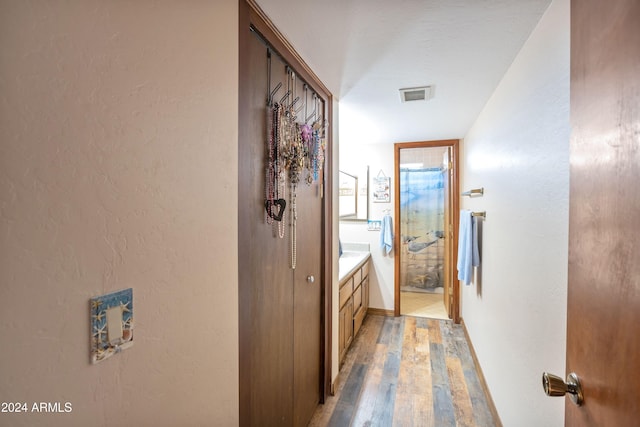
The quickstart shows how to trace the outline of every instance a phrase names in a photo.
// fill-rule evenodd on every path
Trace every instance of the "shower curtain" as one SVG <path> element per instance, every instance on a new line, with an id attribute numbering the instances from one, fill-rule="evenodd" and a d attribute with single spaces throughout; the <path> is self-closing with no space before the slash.
<path id="1" fill-rule="evenodd" d="M 400 169 L 400 179 L 401 257 L 401 289 L 408 290 L 437 292 L 442 290 L 443 283 L 444 253 L 444 244 L 442 240 L 444 236 L 444 172 L 438 168 L 433 169 Z"/>

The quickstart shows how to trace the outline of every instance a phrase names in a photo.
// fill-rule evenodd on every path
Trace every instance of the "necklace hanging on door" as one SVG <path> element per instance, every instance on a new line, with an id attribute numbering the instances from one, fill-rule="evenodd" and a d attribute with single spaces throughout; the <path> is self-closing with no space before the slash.
<path id="1" fill-rule="evenodd" d="M 305 156 L 302 130 L 300 124 L 296 122 L 296 115 L 292 102 L 286 110 L 284 120 L 286 124 L 282 128 L 286 131 L 283 136 L 284 142 L 283 152 L 285 156 L 290 186 L 289 200 L 290 212 L 291 261 L 290 265 L 292 269 L 296 269 L 297 259 L 297 188 L 304 166 Z M 291 99 L 295 98 L 295 74 L 289 70 L 289 78 L 288 82 L 290 90 L 287 92 L 291 94 Z"/>
<path id="2" fill-rule="evenodd" d="M 312 161 L 313 179 L 318 181 L 319 175 L 319 171 L 323 169 L 324 166 L 326 142 L 325 135 L 325 125 L 322 104 L 319 98 L 315 97 L 318 104 L 317 110 L 319 111 L 319 116 L 313 124 L 313 146 Z"/>
<path id="3" fill-rule="evenodd" d="M 313 162 L 313 130 L 311 126 L 306 123 L 300 126 L 302 143 L 302 147 L 304 159 L 304 169 L 306 173 L 305 181 L 308 185 L 312 184 L 313 180 L 312 166 Z"/>
<path id="4" fill-rule="evenodd" d="M 291 229 L 290 236 L 291 244 L 290 248 L 291 252 L 291 260 L 290 264 L 291 268 L 295 270 L 297 262 L 297 212 L 296 197 L 297 199 L 296 190 L 296 184 L 292 183 L 291 186 L 291 201 L 290 205 L 291 213 Z"/>
<path id="5" fill-rule="evenodd" d="M 274 224 L 274 221 L 278 223 L 278 234 L 280 238 L 284 238 L 284 227 L 283 220 L 285 212 L 286 201 L 284 198 L 284 182 L 281 181 L 282 175 L 280 171 L 281 167 L 279 151 L 279 129 L 281 120 L 280 117 L 280 105 L 273 102 L 274 96 L 283 84 L 280 83 L 271 91 L 271 50 L 267 48 L 267 77 L 268 81 L 266 109 L 266 119 L 267 163 L 265 175 L 265 199 L 264 203 L 266 214 L 265 221 L 269 224 Z"/>
<path id="6" fill-rule="evenodd" d="M 279 141 L 280 113 L 281 107 L 276 103 L 271 108 L 267 108 L 267 164 L 265 180 L 265 198 L 266 222 L 271 225 L 275 221 L 279 223 L 277 227 L 282 228 L 281 237 L 284 237 L 284 228 L 281 224 L 283 220 L 285 211 L 286 201 L 283 197 L 284 195 L 281 169 L 279 151 Z"/>
<path id="7" fill-rule="evenodd" d="M 274 97 L 284 82 L 280 82 L 272 91 L 270 86 L 271 80 L 271 59 L 269 51 L 268 60 L 269 85 L 268 90 L 266 120 L 267 127 L 266 144 L 265 197 L 266 222 L 278 228 L 277 236 L 283 239 L 285 232 L 285 215 L 287 203 L 289 210 L 290 244 L 290 267 L 295 270 L 297 262 L 297 188 L 304 172 L 304 181 L 309 185 L 319 178 L 319 172 L 323 167 L 325 146 L 322 113 L 318 113 L 322 104 L 317 94 L 313 93 L 313 112 L 307 117 L 308 86 L 304 83 L 304 105 L 295 110 L 295 104 L 300 98 L 296 96 L 296 75 L 290 68 L 286 67 L 287 81 L 286 79 L 287 91 L 276 103 Z M 297 115 L 304 107 L 304 115 L 298 123 Z M 286 192 L 288 182 L 289 186 L 288 203 Z"/>

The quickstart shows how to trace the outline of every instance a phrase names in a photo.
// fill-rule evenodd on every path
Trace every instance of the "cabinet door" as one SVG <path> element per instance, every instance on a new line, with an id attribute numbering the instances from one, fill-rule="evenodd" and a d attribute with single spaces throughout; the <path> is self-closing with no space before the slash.
<path id="1" fill-rule="evenodd" d="M 365 316 L 369 306 L 369 277 L 367 276 L 363 281 L 361 286 L 362 286 L 363 297 L 362 302 L 363 309 L 365 312 Z"/>
<path id="2" fill-rule="evenodd" d="M 339 361 L 342 362 L 344 357 L 353 338 L 353 303 L 351 298 L 341 310 L 339 316 Z"/>
<path id="3" fill-rule="evenodd" d="M 338 326 L 339 334 L 338 344 L 339 354 L 339 362 L 341 362 L 346 346 L 345 321 L 346 314 L 347 308 L 345 305 L 339 312 L 339 328 Z"/>
<path id="4" fill-rule="evenodd" d="M 366 313 L 362 306 L 360 309 L 355 311 L 354 316 L 353 322 L 354 326 L 354 329 L 353 334 L 355 339 L 356 334 L 357 335 L 365 317 Z"/>
<path id="5" fill-rule="evenodd" d="M 353 306 L 353 302 L 351 299 L 350 301 L 347 305 L 348 314 L 347 312 L 348 319 L 345 323 L 345 329 L 347 338 L 346 339 L 346 347 L 348 348 L 351 343 L 353 340 Z"/>

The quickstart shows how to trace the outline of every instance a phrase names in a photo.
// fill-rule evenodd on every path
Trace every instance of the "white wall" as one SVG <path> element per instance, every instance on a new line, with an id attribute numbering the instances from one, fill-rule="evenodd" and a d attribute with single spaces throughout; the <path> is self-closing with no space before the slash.
<path id="1" fill-rule="evenodd" d="M 71 402 L 71 414 L 0 414 L 0 425 L 23 426 L 157 426 L 234 425 L 238 424 L 237 175 L 238 1 L 220 0 L 214 2 L 26 1 L 0 2 L 0 340 L 0 402 Z M 89 364 L 89 301 L 90 297 L 133 286 L 135 327 L 133 347 L 96 365 Z"/>
<path id="2" fill-rule="evenodd" d="M 462 173 L 462 190 L 484 186 L 486 194 L 481 198 L 462 198 L 463 208 L 487 211 L 487 217 L 483 224 L 481 283 L 462 288 L 462 315 L 498 411 L 505 426 L 563 426 L 564 399 L 546 397 L 540 384 L 543 370 L 564 375 L 565 351 L 568 243 L 569 147 L 569 0 L 554 0 L 465 138 Z"/>
<path id="3" fill-rule="evenodd" d="M 372 267 L 370 271 L 370 307 L 388 310 L 394 310 L 394 252 L 388 255 L 379 247 L 380 231 L 368 231 L 366 222 L 357 222 L 341 221 L 339 227 L 340 238 L 342 242 L 358 242 L 369 243 L 372 257 Z M 394 202 L 395 198 L 394 185 L 394 144 L 370 144 L 360 145 L 346 143 L 340 146 L 340 169 L 349 170 L 350 165 L 358 166 L 363 165 L 369 165 L 371 179 L 377 176 L 381 170 L 387 177 L 391 177 L 391 203 L 374 203 L 370 199 L 369 212 L 369 218 L 373 220 L 381 220 L 385 210 L 389 209 L 394 222 Z"/>

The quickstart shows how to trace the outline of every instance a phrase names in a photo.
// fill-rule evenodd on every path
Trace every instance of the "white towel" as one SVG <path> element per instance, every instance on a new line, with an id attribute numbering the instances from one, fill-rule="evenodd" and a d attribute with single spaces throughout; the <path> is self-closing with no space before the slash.
<path id="1" fill-rule="evenodd" d="M 380 247 L 388 254 L 390 253 L 393 247 L 393 238 L 392 219 L 390 215 L 385 215 L 382 220 L 380 232 Z"/>
<path id="2" fill-rule="evenodd" d="M 458 279 L 468 286 L 471 282 L 473 277 L 473 268 L 480 265 L 477 237 L 477 219 L 471 215 L 471 211 L 467 210 L 461 210 L 460 215 L 458 253 L 458 260 L 457 265 L 458 275 Z"/>

